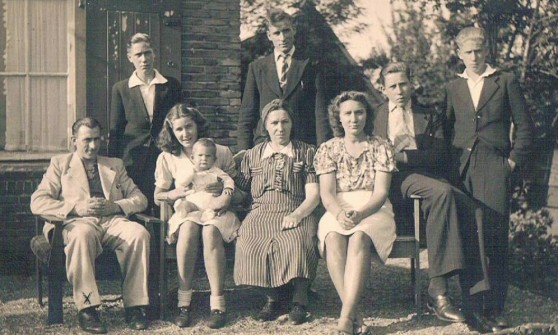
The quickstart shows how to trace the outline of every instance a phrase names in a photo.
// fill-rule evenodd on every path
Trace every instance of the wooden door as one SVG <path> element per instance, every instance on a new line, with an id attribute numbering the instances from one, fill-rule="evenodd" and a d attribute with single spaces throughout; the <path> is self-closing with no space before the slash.
<path id="1" fill-rule="evenodd" d="M 155 68 L 164 75 L 171 76 L 181 80 L 181 19 L 180 0 L 87 0 L 86 7 L 86 21 L 87 81 L 86 85 L 87 105 L 86 115 L 93 117 L 100 121 L 103 127 L 103 134 L 108 138 L 110 111 L 111 88 L 116 82 L 128 78 L 134 70 L 133 65 L 128 61 L 126 46 L 128 39 L 138 32 L 144 32 L 150 35 L 156 56 L 155 61 Z"/>

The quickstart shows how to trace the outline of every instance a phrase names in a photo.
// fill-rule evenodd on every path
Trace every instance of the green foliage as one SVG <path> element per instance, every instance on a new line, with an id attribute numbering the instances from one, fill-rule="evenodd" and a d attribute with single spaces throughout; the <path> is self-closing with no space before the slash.
<path id="1" fill-rule="evenodd" d="M 540 209 L 535 211 L 531 210 L 519 210 L 511 215 L 509 239 L 510 241 L 510 268 L 512 282 L 518 285 L 550 296 L 554 298 L 558 298 L 558 237 L 548 233 L 553 221 L 547 209 Z"/>

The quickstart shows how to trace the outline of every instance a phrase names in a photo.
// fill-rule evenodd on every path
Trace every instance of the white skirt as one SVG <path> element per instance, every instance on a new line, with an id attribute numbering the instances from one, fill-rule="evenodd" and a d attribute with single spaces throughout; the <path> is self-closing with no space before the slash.
<path id="1" fill-rule="evenodd" d="M 345 230 L 339 223 L 333 214 L 329 212 L 325 213 L 320 220 L 318 227 L 319 250 L 323 257 L 325 245 L 325 239 L 330 232 L 335 232 L 347 236 L 359 231 L 363 232 L 370 237 L 372 241 L 377 254 L 380 260 L 385 263 L 392 249 L 396 236 L 396 229 L 393 210 L 388 198 L 384 204 L 376 213 L 365 218 L 358 224 L 350 230 Z M 341 207 L 345 209 L 350 208 L 355 209 L 364 205 L 369 199 L 372 194 L 372 191 L 359 190 L 350 192 L 341 192 L 337 193 L 337 200 Z"/>

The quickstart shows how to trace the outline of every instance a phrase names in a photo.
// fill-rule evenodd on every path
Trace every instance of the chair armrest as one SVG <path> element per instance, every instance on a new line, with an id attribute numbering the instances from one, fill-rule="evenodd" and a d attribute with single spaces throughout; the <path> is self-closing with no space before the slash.
<path id="1" fill-rule="evenodd" d="M 142 213 L 137 213 L 130 216 L 130 219 L 139 223 L 143 224 L 148 231 L 151 235 L 151 236 L 155 236 L 155 231 L 157 231 L 159 225 L 160 227 L 163 223 L 164 222 L 160 219 L 150 215 Z"/>

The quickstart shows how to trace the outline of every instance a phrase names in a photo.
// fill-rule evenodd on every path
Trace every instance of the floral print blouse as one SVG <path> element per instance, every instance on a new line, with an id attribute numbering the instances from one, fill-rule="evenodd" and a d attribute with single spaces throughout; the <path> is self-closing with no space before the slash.
<path id="1" fill-rule="evenodd" d="M 360 190 L 374 191 L 375 171 L 392 172 L 397 171 L 394 156 L 394 151 L 392 145 L 386 140 L 377 136 L 368 136 L 368 147 L 357 157 L 352 156 L 346 151 L 343 137 L 336 137 L 320 145 L 314 159 L 314 165 L 317 175 L 325 174 L 335 172 L 336 180 L 336 188 L 337 192 L 346 192 Z"/>

